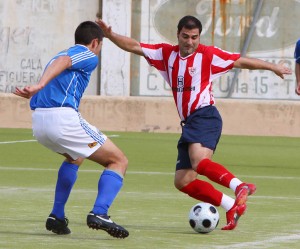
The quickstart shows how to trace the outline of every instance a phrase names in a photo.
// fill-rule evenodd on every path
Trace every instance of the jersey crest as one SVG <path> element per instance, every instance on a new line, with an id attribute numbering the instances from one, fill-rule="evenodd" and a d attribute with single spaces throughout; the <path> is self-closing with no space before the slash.
<path id="1" fill-rule="evenodd" d="M 196 73 L 196 68 L 194 67 L 188 67 L 188 71 L 191 77 L 192 76 Z"/>

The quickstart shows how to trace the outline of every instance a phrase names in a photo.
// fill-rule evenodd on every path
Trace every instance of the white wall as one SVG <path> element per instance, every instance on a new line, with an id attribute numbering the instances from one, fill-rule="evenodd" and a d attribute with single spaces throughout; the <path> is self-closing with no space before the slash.
<path id="1" fill-rule="evenodd" d="M 104 39 L 101 55 L 101 95 L 110 96 L 129 96 L 130 86 L 130 54 L 125 52 L 118 48 L 111 42 L 107 39 Z M 127 36 L 131 36 L 131 0 L 104 0 L 103 2 L 102 17 L 104 21 L 108 23 L 112 27 L 114 32 Z"/>
<path id="2" fill-rule="evenodd" d="M 28 84 L 35 84 L 41 76 L 45 66 L 50 59 L 58 52 L 71 46 L 74 44 L 74 31 L 80 22 L 88 20 L 95 20 L 95 16 L 98 9 L 99 0 L 84 0 L 84 6 L 82 0 L 1 0 L 0 3 L 0 67 L 0 92 L 11 92 L 15 86 L 22 87 Z M 91 85 L 86 92 L 95 92 L 97 85 L 97 71 L 92 75 Z"/>
<path id="3" fill-rule="evenodd" d="M 77 0 L 0 0 L 0 92 L 11 92 L 15 86 L 22 87 L 27 84 L 34 84 L 39 79 L 48 60 L 59 51 L 68 47 L 74 43 L 73 34 L 76 27 L 83 20 L 94 20 L 101 1 L 103 6 L 102 12 L 104 20 L 117 32 L 124 35 L 132 36 L 132 27 L 140 27 L 140 34 L 134 34 L 145 42 L 165 42 L 176 43 L 176 28 L 179 18 L 187 14 L 195 15 L 203 22 L 203 33 L 200 41 L 206 44 L 214 44 L 230 51 L 240 50 L 244 38 L 241 27 L 236 24 L 242 23 L 245 29 L 251 20 L 256 1 L 248 0 L 217 1 L 205 0 Z M 135 87 L 135 92 L 145 96 L 171 96 L 170 89 L 156 70 L 148 66 L 144 58 L 140 57 L 132 63 L 131 55 L 118 48 L 105 38 L 101 58 L 101 87 L 95 70 L 85 95 L 96 94 L 98 88 L 103 96 L 130 96 L 131 85 Z M 298 25 L 291 25 L 300 11 L 300 2 L 296 0 L 285 1 L 269 0 L 264 2 L 260 17 L 248 50 L 247 56 L 256 57 L 274 62 L 285 61 L 288 66 L 294 68 L 293 52 L 295 43 L 299 37 Z M 232 96 L 236 98 L 275 99 L 300 99 L 294 94 L 295 82 L 295 76 L 291 75 L 282 80 L 270 72 L 264 71 L 250 71 L 244 70 L 240 75 Z M 214 83 L 214 93 L 216 97 L 226 97 L 229 85 L 233 77 L 233 73 L 229 73 L 224 77 Z M 134 19 L 132 11 L 141 13 L 138 20 Z M 212 2 L 216 3 L 214 11 Z M 136 77 L 131 76 L 133 70 Z"/>
<path id="4" fill-rule="evenodd" d="M 200 38 L 201 42 L 207 45 L 214 45 L 231 52 L 241 52 L 245 40 L 254 14 L 255 4 L 259 1 L 247 0 L 218 1 L 208 0 L 140 0 L 141 8 L 140 20 L 133 23 L 131 25 L 141 25 L 140 41 L 151 43 L 167 42 L 177 44 L 176 32 L 179 19 L 185 15 L 193 15 L 199 18 L 203 25 L 203 31 Z M 287 66 L 294 68 L 295 64 L 293 56 L 295 43 L 299 37 L 298 25 L 290 25 L 297 17 L 300 10 L 300 2 L 295 0 L 285 1 L 269 0 L 264 2 L 247 50 L 246 56 L 258 58 L 276 63 L 283 61 Z M 295 84 L 295 75 L 287 76 L 283 80 L 271 72 L 265 70 L 253 71 L 243 70 L 239 75 L 232 94 L 232 98 L 269 99 L 300 99 L 294 94 Z M 104 48 L 102 60 L 103 68 L 102 78 L 103 84 L 101 88 L 104 95 L 127 95 L 127 90 L 130 78 L 128 64 L 130 60 L 128 53 L 121 51 L 108 41 Z M 170 96 L 171 92 L 169 87 L 164 81 L 157 70 L 148 66 L 144 58 L 140 57 L 139 65 L 129 65 L 133 68 L 138 68 L 138 81 L 130 83 L 138 84 L 139 88 L 136 92 L 143 96 Z M 131 1 L 111 0 L 103 0 L 103 18 L 115 31 L 124 35 L 133 36 L 130 32 L 130 5 Z M 216 97 L 227 97 L 230 85 L 233 79 L 234 72 L 232 71 L 214 82 L 214 93 Z"/>

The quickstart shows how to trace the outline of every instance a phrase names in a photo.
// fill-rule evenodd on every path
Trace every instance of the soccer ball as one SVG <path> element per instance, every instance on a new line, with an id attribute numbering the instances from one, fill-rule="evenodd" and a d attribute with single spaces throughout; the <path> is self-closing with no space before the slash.
<path id="1" fill-rule="evenodd" d="M 208 233 L 214 230 L 217 226 L 219 222 L 219 214 L 215 206 L 211 205 L 212 204 L 202 202 L 197 204 L 192 207 L 189 213 L 189 223 L 190 225 L 196 232 L 201 233 Z"/>

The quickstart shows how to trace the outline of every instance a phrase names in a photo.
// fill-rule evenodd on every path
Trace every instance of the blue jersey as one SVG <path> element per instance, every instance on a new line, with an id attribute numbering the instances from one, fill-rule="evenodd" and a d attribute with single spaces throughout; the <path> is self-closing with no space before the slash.
<path id="1" fill-rule="evenodd" d="M 299 63 L 300 65 L 300 40 L 298 40 L 296 44 L 294 55 L 294 57 L 296 61 L 296 63 Z"/>
<path id="2" fill-rule="evenodd" d="M 37 108 L 69 107 L 73 108 L 77 111 L 83 94 L 89 82 L 92 71 L 97 67 L 98 63 L 98 57 L 85 46 L 81 45 L 75 45 L 67 50 L 63 51 L 58 54 L 47 64 L 46 68 L 56 59 L 61 56 L 69 56 L 72 62 L 72 66 L 64 71 L 59 75 L 53 79 L 41 90 L 32 97 L 30 103 L 30 107 L 33 111 Z"/>

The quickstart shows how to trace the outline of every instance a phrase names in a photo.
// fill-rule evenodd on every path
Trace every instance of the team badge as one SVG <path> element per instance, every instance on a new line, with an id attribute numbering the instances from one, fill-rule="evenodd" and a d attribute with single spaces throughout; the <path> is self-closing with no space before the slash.
<path id="1" fill-rule="evenodd" d="M 190 76 L 193 76 L 196 72 L 196 68 L 194 67 L 188 67 L 188 69 Z"/>
<path id="2" fill-rule="evenodd" d="M 89 143 L 88 146 L 91 148 L 95 147 L 98 143 L 96 142 L 91 142 L 93 143 Z"/>

